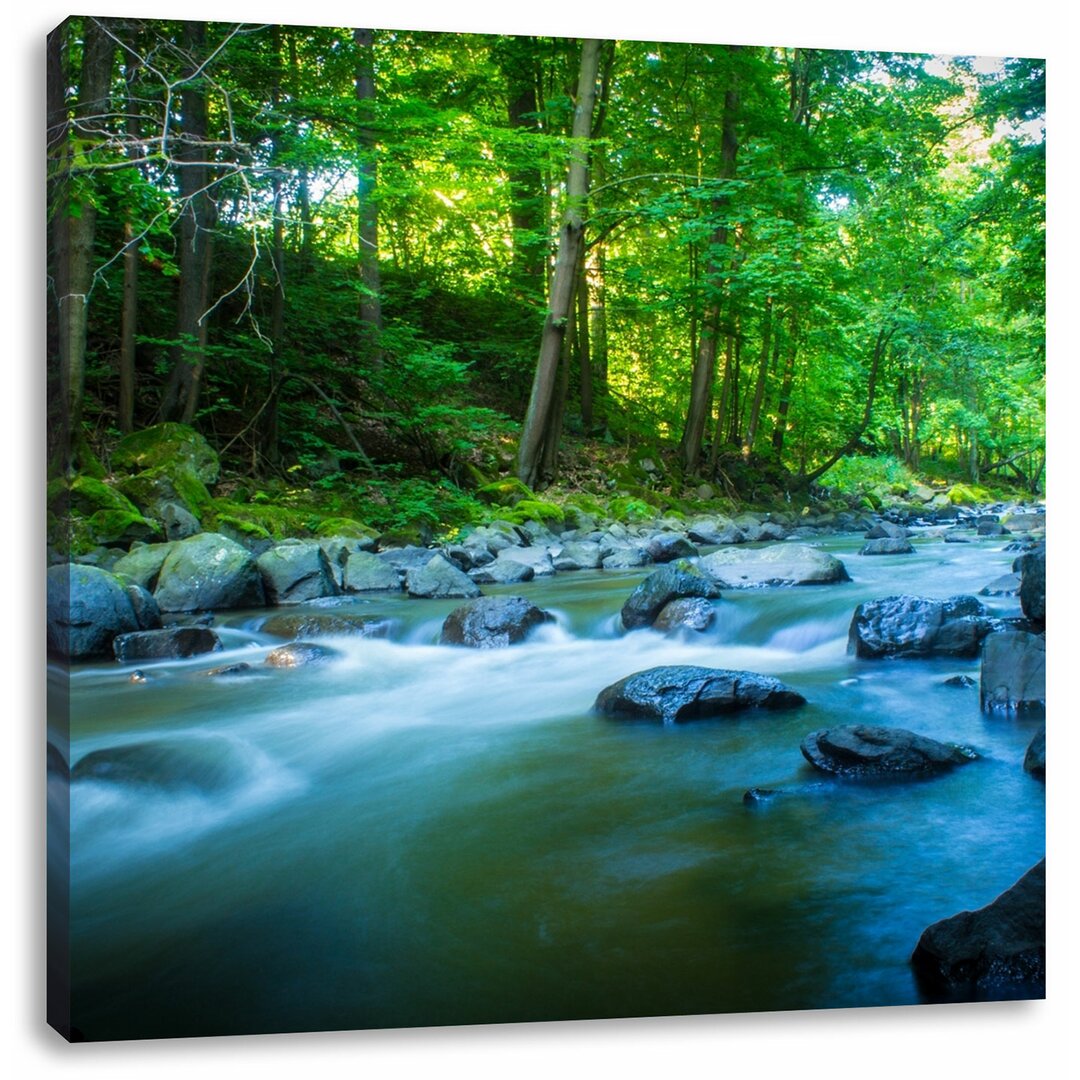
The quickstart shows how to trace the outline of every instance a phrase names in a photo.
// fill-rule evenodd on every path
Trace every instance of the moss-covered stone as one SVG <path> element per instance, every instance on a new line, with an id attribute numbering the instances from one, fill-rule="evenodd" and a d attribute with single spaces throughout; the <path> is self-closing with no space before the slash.
<path id="1" fill-rule="evenodd" d="M 516 524 L 523 524 L 527 521 L 532 520 L 547 525 L 554 523 L 563 524 L 565 520 L 565 514 L 562 508 L 554 504 L 534 499 L 523 499 L 516 504 L 508 516 Z"/>
<path id="2" fill-rule="evenodd" d="M 148 519 L 137 513 L 116 509 L 98 511 L 87 519 L 86 524 L 94 543 L 108 545 L 121 544 L 125 546 L 135 541 L 147 541 L 161 538 L 163 534 L 161 527 L 157 522 Z"/>
<path id="3" fill-rule="evenodd" d="M 477 489 L 476 494 L 481 500 L 491 505 L 512 507 L 522 500 L 537 500 L 537 495 L 516 477 L 505 477 L 483 486 Z"/>
<path id="4" fill-rule="evenodd" d="M 213 500 L 205 484 L 193 469 L 183 462 L 173 465 L 156 466 L 133 475 L 124 477 L 117 481 L 117 488 L 146 513 L 160 518 L 165 505 L 172 503 L 180 505 L 200 521 L 211 506 Z"/>
<path id="5" fill-rule="evenodd" d="M 114 467 L 130 471 L 141 471 L 160 466 L 174 468 L 181 463 L 189 467 L 204 484 L 212 484 L 218 479 L 220 468 L 218 456 L 203 436 L 187 425 L 176 423 L 163 423 L 125 436 L 113 451 L 112 460 Z"/>
<path id="6" fill-rule="evenodd" d="M 208 530 L 215 529 L 228 535 L 239 533 L 241 538 L 282 540 L 310 536 L 312 532 L 311 513 L 305 510 L 289 507 L 265 504 L 241 504 L 219 499 L 213 500 L 204 521 L 204 528 Z"/>
<path id="7" fill-rule="evenodd" d="M 980 503 L 991 501 L 989 493 L 977 486 L 957 483 L 953 485 L 948 494 L 948 501 L 954 505 L 976 505 Z"/>
<path id="8" fill-rule="evenodd" d="M 367 539 L 376 537 L 377 533 L 366 525 L 353 519 L 344 517 L 324 518 L 315 530 L 315 536 L 320 538 L 341 537 L 356 539 Z"/>
<path id="9" fill-rule="evenodd" d="M 272 539 L 268 530 L 261 525 L 251 521 L 241 519 L 232 515 L 218 513 L 213 516 L 213 526 L 216 530 L 229 538 L 243 542 L 247 540 L 263 540 L 268 541 Z"/>

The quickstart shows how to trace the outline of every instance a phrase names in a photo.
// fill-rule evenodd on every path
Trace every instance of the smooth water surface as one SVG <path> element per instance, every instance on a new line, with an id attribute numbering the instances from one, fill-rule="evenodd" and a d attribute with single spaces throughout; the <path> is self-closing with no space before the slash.
<path id="1" fill-rule="evenodd" d="M 255 632 L 260 612 L 222 614 L 223 655 L 141 666 L 147 681 L 133 684 L 121 664 L 84 665 L 72 672 L 71 762 L 99 749 L 148 740 L 158 743 L 139 782 L 77 781 L 71 785 L 72 1023 L 90 1039 L 919 1003 L 908 960 L 920 932 L 933 921 L 989 902 L 1044 855 L 1044 788 L 1021 769 L 1025 747 L 1042 720 L 984 716 L 976 690 L 943 686 L 953 673 L 978 677 L 978 660 L 857 661 L 845 651 L 851 612 L 861 600 L 906 592 L 932 597 L 974 592 L 1008 569 L 1014 557 L 999 540 L 952 546 L 927 537 L 913 556 L 859 557 L 860 537 L 822 543 L 844 559 L 854 581 L 839 585 L 723 593 L 713 630 L 686 642 L 647 631 L 619 636 L 614 618 L 633 585 L 649 572 L 579 572 L 505 589 L 553 610 L 558 620 L 524 645 L 491 652 L 435 646 L 441 621 L 457 602 L 350 597 L 343 607 L 401 619 L 395 640 L 326 639 L 342 656 L 322 666 L 287 671 L 254 668 L 276 641 Z M 807 696 L 803 709 L 670 726 L 611 721 L 590 712 L 601 688 L 639 669 L 676 663 L 745 669 L 777 676 Z M 800 739 L 817 727 L 860 721 L 898 726 L 976 748 L 982 760 L 934 780 L 885 785 L 836 782 L 813 771 L 799 753 Z M 208 679 L 206 669 L 242 659 L 254 664 L 250 674 Z M 764 806 L 743 805 L 750 786 L 786 791 Z M 997 615 L 1020 614 L 1015 597 L 985 601 Z"/>

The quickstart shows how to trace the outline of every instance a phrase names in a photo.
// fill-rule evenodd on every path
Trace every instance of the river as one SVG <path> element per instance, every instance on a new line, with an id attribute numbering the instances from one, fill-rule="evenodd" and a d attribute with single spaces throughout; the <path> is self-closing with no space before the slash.
<path id="1" fill-rule="evenodd" d="M 1025 748 L 1042 721 L 983 715 L 976 689 L 942 685 L 954 673 L 978 677 L 979 660 L 857 661 L 846 652 L 847 625 L 859 601 L 904 592 L 936 597 L 975 592 L 1008 569 L 1014 557 L 1000 537 L 961 545 L 917 539 L 915 556 L 859 557 L 862 538 L 848 535 L 820 544 L 844 560 L 854 581 L 830 586 L 723 592 L 714 629 L 688 642 L 648 631 L 617 635 L 614 620 L 629 591 L 650 571 L 579 572 L 484 592 L 523 595 L 557 616 L 524 645 L 487 652 L 434 645 L 442 620 L 458 602 L 350 597 L 345 607 L 401 620 L 393 639 L 327 638 L 342 656 L 325 665 L 207 679 L 206 668 L 243 660 L 256 664 L 278 640 L 254 631 L 260 612 L 223 612 L 216 623 L 227 650 L 209 657 L 144 666 L 145 683 L 118 664 L 76 665 L 71 672 L 71 762 L 99 748 L 164 739 L 153 783 L 74 782 L 70 794 L 72 1023 L 86 1039 L 102 1039 L 905 1004 L 922 1001 L 907 961 L 923 928 L 941 918 L 988 903 L 1044 855 L 1045 788 L 1021 769 Z M 809 699 L 802 709 L 668 726 L 611 721 L 590 712 L 598 691 L 629 673 L 663 663 L 744 669 L 779 677 Z M 934 780 L 883 785 L 836 782 L 813 772 L 798 750 L 802 736 L 818 727 L 859 721 L 897 726 L 976 748 L 982 760 Z M 764 805 L 746 806 L 742 793 L 753 786 L 791 790 Z M 1018 600 L 982 598 L 994 614 L 1019 615 Z"/>

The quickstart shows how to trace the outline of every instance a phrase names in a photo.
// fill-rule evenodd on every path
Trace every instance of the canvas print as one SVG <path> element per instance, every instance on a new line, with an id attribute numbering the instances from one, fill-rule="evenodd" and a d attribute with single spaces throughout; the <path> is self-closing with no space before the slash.
<path id="1" fill-rule="evenodd" d="M 1045 997 L 1045 63 L 1039 59 L 811 48 L 81 16 L 47 36 L 48 384 L 48 1022 L 69 1040 L 84 1041 L 970 1002 Z"/>

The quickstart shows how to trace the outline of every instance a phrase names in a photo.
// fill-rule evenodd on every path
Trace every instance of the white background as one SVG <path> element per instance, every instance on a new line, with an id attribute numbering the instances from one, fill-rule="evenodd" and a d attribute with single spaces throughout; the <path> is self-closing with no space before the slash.
<path id="1" fill-rule="evenodd" d="M 1042 0 L 957 4 L 942 0 L 722 3 L 594 3 L 548 0 L 533 6 L 475 0 L 326 1 L 308 6 L 266 0 L 106 3 L 74 7 L 17 0 L 4 19 L 2 150 L 4 249 L 0 262 L 5 318 L 2 352 L 0 532 L 4 543 L 1 685 L 9 705 L 0 718 L 5 737 L 3 933 L 4 1000 L 0 1008 L 0 1061 L 13 1077 L 293 1077 L 345 1076 L 536 1077 L 719 1075 L 889 1078 L 1075 1076 L 1077 1011 L 1076 857 L 1077 783 L 1068 776 L 1080 721 L 1064 686 L 1076 643 L 1065 622 L 1077 585 L 1065 555 L 1075 523 L 1076 442 L 1069 438 L 1076 398 L 1075 272 L 1069 267 L 1075 244 L 1077 107 L 1073 16 Z M 86 13 L 458 31 L 477 31 L 1047 57 L 1050 82 L 1048 121 L 1050 276 L 1050 483 L 1054 498 L 1051 546 L 1051 744 L 1048 999 L 1038 1002 L 369 1032 L 68 1046 L 44 1024 L 44 775 L 41 740 L 44 717 L 44 318 L 43 116 L 45 34 L 66 15 Z"/>

